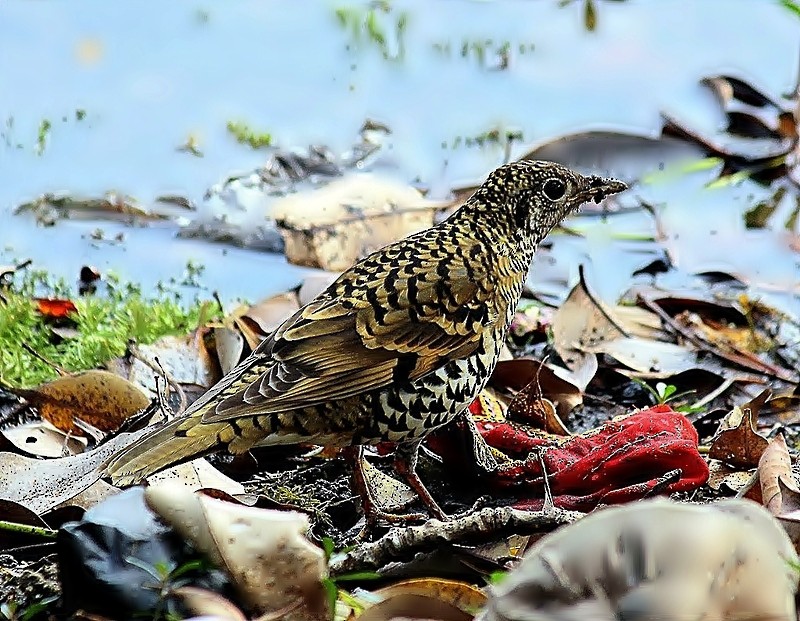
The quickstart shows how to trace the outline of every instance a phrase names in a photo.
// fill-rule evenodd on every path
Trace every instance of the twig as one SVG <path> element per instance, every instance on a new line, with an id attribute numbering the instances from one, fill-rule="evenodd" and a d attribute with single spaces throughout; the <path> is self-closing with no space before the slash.
<path id="1" fill-rule="evenodd" d="M 728 362 L 774 378 L 792 383 L 796 382 L 796 378 L 787 374 L 784 370 L 764 362 L 757 358 L 736 354 L 730 354 L 721 350 L 705 340 L 689 331 L 679 324 L 653 300 L 639 294 L 638 299 L 650 310 L 659 316 L 668 327 L 703 351 L 711 354 Z"/>
<path id="2" fill-rule="evenodd" d="M 23 524 L 0 520 L 0 531 L 6 531 L 38 536 L 50 539 L 55 539 L 58 531 L 47 528 Z"/>
<path id="3" fill-rule="evenodd" d="M 445 543 L 455 544 L 474 539 L 484 540 L 487 536 L 492 537 L 511 532 L 532 532 L 552 529 L 561 525 L 571 523 L 583 517 L 583 513 L 555 508 L 548 510 L 531 512 L 508 507 L 484 508 L 464 517 L 445 522 L 433 519 L 422 525 L 393 529 L 376 542 L 362 544 L 343 554 L 334 556 L 329 566 L 331 576 L 369 569 L 380 569 L 389 562 L 401 558 L 408 558 L 418 551 L 435 549 Z"/>
<path id="4" fill-rule="evenodd" d="M 130 355 L 144 364 L 156 373 L 163 377 L 168 384 L 175 390 L 179 397 L 179 410 L 174 414 L 179 415 L 187 408 L 187 399 L 184 391 L 177 381 L 162 367 L 158 361 L 154 362 L 150 361 L 139 349 L 135 343 L 131 342 L 127 346 Z"/>
<path id="5" fill-rule="evenodd" d="M 62 377 L 69 376 L 70 372 L 61 367 L 55 363 L 49 360 L 28 344 L 24 342 L 19 344 L 29 353 L 39 360 L 53 369 Z"/>

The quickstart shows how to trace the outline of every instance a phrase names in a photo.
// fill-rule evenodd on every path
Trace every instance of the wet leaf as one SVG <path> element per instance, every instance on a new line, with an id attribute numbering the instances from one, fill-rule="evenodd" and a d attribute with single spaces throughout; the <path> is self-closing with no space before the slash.
<path id="1" fill-rule="evenodd" d="M 104 432 L 114 431 L 128 418 L 145 408 L 150 402 L 149 397 L 135 385 L 116 374 L 101 370 L 93 370 L 59 378 L 31 389 L 8 389 L 13 393 L 23 398 L 38 409 L 42 417 L 59 429 L 80 436 L 84 435 L 84 429 L 74 421 L 80 420 Z"/>

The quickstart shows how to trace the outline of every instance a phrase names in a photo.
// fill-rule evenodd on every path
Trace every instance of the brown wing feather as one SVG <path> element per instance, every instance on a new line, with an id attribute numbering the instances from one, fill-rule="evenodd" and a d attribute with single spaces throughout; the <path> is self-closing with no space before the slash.
<path id="1" fill-rule="evenodd" d="M 383 263 L 367 266 L 364 270 L 347 272 L 324 293 L 288 319 L 253 354 L 252 361 L 240 375 L 255 373 L 245 384 L 216 393 L 226 396 L 203 414 L 203 423 L 219 422 L 251 413 L 266 414 L 304 408 L 349 397 L 390 384 L 400 372 L 403 379 L 418 379 L 452 359 L 468 356 L 477 349 L 483 335 L 498 319 L 486 302 L 492 295 L 490 278 L 467 267 L 465 255 L 447 256 L 445 267 L 436 253 L 419 249 L 415 257 L 382 254 Z M 397 268 L 413 261 L 414 270 Z"/>

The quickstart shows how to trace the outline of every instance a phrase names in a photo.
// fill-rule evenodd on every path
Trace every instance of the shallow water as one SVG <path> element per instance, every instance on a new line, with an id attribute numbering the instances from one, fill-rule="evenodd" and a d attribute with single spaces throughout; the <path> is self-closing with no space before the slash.
<path id="1" fill-rule="evenodd" d="M 697 84 L 702 76 L 729 73 L 744 78 L 774 98 L 795 88 L 800 22 L 776 3 L 733 0 L 597 3 L 598 25 L 596 32 L 585 31 L 582 1 L 560 8 L 555 1 L 468 2 L 463 0 L 394 2 L 389 13 L 376 16 L 389 33 L 402 13 L 407 14 L 400 59 L 385 59 L 378 45 L 355 37 L 337 22 L 336 10 L 344 4 L 264 1 L 163 3 L 152 0 L 123 4 L 95 0 L 0 3 L 0 125 L 13 116 L 13 127 L 0 142 L 0 264 L 22 257 L 73 280 L 84 263 L 149 285 L 181 273 L 189 259 L 207 266 L 202 281 L 227 299 L 241 296 L 254 299 L 293 285 L 307 270 L 287 265 L 282 257 L 174 237 L 173 225 L 133 228 L 102 221 L 107 239 L 123 230 L 127 239 L 120 245 L 92 242 L 87 236 L 99 223 L 72 221 L 44 229 L 27 216 L 11 216 L 13 207 L 48 191 L 97 196 L 111 190 L 129 194 L 146 206 L 161 194 L 178 194 L 198 201 L 208 187 L 236 171 L 247 171 L 263 163 L 267 155 L 237 144 L 225 129 L 226 121 L 239 119 L 273 134 L 278 146 L 290 148 L 321 142 L 339 153 L 350 147 L 366 117 L 386 124 L 393 130 L 382 164 L 403 180 L 420 182 L 437 197 L 457 184 L 475 182 L 503 160 L 503 146 L 449 148 L 460 137 L 472 137 L 494 127 L 522 132 L 524 139 L 511 149 L 514 157 L 553 137 L 588 129 L 614 129 L 652 136 L 659 134 L 661 109 L 709 131 L 719 126 L 723 118 L 711 95 Z M 603 277 L 614 272 L 620 255 L 604 246 L 602 229 L 597 229 L 589 246 L 592 265 L 604 294 L 612 296 L 623 284 Z M 762 261 L 769 281 L 797 277 L 797 255 L 780 251 L 767 239 L 765 249 L 750 259 Z M 461 57 L 461 43 L 489 40 L 493 49 L 507 41 L 511 50 L 508 69 L 496 70 L 480 62 L 476 53 Z M 696 213 L 697 193 L 664 188 L 676 228 Z M 711 214 L 725 213 L 733 199 L 762 191 L 747 183 L 715 198 Z M 37 154 L 37 130 L 43 118 L 53 123 L 43 153 Z M 175 149 L 194 134 L 205 157 L 197 158 Z M 708 225 L 691 220 L 691 230 L 707 231 L 694 241 L 707 249 Z M 565 278 L 575 277 L 574 253 L 565 254 Z M 720 236 L 715 261 L 734 255 Z M 642 219 L 630 224 L 638 231 L 652 226 Z M 390 57 L 399 49 L 389 36 Z M 612 218 L 615 230 L 626 221 Z"/>

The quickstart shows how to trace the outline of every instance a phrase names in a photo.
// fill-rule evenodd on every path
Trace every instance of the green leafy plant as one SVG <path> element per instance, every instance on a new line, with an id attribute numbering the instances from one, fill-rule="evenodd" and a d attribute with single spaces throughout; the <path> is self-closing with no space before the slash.
<path id="1" fill-rule="evenodd" d="M 174 607 L 174 602 L 170 597 L 175 590 L 192 582 L 190 574 L 206 571 L 212 567 L 206 559 L 193 559 L 179 565 L 166 561 L 152 565 L 134 557 L 126 557 L 124 561 L 144 571 L 154 578 L 155 582 L 150 584 L 143 584 L 144 588 L 152 589 L 158 591 L 158 603 L 155 609 L 147 612 L 146 617 L 155 621 L 177 619 L 181 619 Z"/>
<path id="2" fill-rule="evenodd" d="M 103 296 L 76 297 L 63 281 L 53 281 L 44 272 L 27 272 L 20 285 L 3 290 L 0 300 L 0 377 L 5 383 L 20 386 L 36 385 L 55 377 L 56 371 L 22 347 L 23 343 L 43 357 L 68 370 L 77 371 L 97 368 L 109 360 L 124 354 L 130 339 L 147 345 L 166 335 L 184 335 L 219 315 L 218 305 L 212 300 L 185 302 L 178 291 L 162 284 L 157 297 L 146 296 L 137 285 L 121 281 L 112 274 L 106 275 L 107 293 Z M 73 298 L 77 311 L 69 316 L 74 326 L 74 334 L 67 338 L 54 339 L 49 326 L 38 310 L 33 297 Z M 196 266 L 188 266 L 185 281 L 196 282 L 202 270 Z"/>
<path id="3" fill-rule="evenodd" d="M 355 610 L 358 615 L 362 611 L 363 607 L 362 603 L 352 596 L 345 590 L 340 587 L 341 583 L 350 582 L 358 582 L 379 579 L 383 577 L 381 574 L 371 571 L 363 571 L 344 574 L 333 577 L 327 577 L 322 580 L 322 584 L 325 590 L 328 600 L 328 607 L 332 615 L 335 615 L 336 603 L 340 598 Z M 352 546 L 336 551 L 334 541 L 328 537 L 323 537 L 321 544 L 326 560 L 326 564 L 329 564 L 332 557 L 336 554 L 345 554 Z"/>
<path id="4" fill-rule="evenodd" d="M 395 61 L 401 60 L 404 56 L 405 50 L 404 40 L 408 25 L 408 12 L 394 13 L 390 3 L 385 1 L 375 1 L 365 7 L 343 6 L 335 9 L 335 16 L 340 27 L 347 32 L 350 38 L 349 48 L 357 48 L 365 44 L 377 48 L 385 59 Z"/>
<path id="5" fill-rule="evenodd" d="M 58 596 L 53 595 L 42 599 L 22 608 L 19 606 L 18 602 L 14 601 L 0 603 L 0 618 L 10 621 L 29 621 L 38 615 L 46 611 L 58 600 Z"/>
<path id="6" fill-rule="evenodd" d="M 672 403 L 682 398 L 695 393 L 697 391 L 691 390 L 677 392 L 677 386 L 659 381 L 654 388 L 644 381 L 635 377 L 632 380 L 647 390 L 651 397 L 655 405 L 662 405 Z M 703 406 L 680 405 L 673 408 L 677 411 L 685 414 L 703 411 Z"/>

